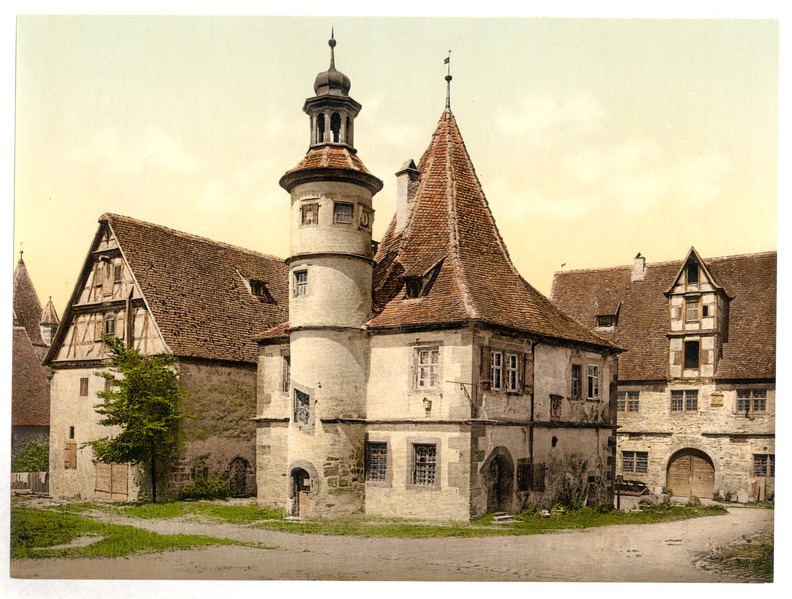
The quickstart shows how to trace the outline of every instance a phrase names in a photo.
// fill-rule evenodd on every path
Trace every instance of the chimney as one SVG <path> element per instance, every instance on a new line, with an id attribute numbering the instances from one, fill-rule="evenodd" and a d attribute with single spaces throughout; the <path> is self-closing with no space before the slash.
<path id="1" fill-rule="evenodd" d="M 420 175 L 412 158 L 403 164 L 401 170 L 396 173 L 397 182 L 396 189 L 396 214 L 397 218 L 396 227 L 396 232 L 400 232 L 406 226 L 409 219 L 411 209 L 411 205 L 417 191 Z"/>
<path id="2" fill-rule="evenodd" d="M 645 280 L 646 266 L 646 259 L 639 252 L 634 259 L 634 263 L 632 271 L 631 280 L 632 282 Z"/>

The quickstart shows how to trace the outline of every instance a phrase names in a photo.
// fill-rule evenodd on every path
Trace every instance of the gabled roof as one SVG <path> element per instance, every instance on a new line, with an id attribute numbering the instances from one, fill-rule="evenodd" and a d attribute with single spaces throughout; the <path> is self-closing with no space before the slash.
<path id="1" fill-rule="evenodd" d="M 169 352 L 179 357 L 255 363 L 258 349 L 253 337 L 261 331 L 288 319 L 288 268 L 282 259 L 127 217 L 113 214 L 104 214 L 100 219 L 99 239 L 104 226 L 108 227 L 115 239 Z M 264 282 L 274 304 L 262 301 L 250 292 L 249 280 Z M 72 304 L 79 295 L 80 282 L 63 317 L 64 324 L 70 321 Z M 93 264 L 89 256 L 80 280 L 85 281 Z M 66 326 L 61 326 L 52 348 L 61 342 Z M 52 350 L 48 359 L 57 354 Z"/>
<path id="2" fill-rule="evenodd" d="M 512 263 L 497 227 L 452 113 L 446 109 L 441 117 L 431 142 L 418 165 L 421 176 L 408 223 L 402 231 L 396 232 L 396 218 L 392 221 L 378 250 L 374 275 L 374 299 L 375 315 L 368 324 L 372 329 L 447 324 L 475 321 L 537 335 L 607 347 L 612 345 L 563 312 L 522 278 Z M 405 278 L 413 276 L 422 277 L 442 262 L 429 292 L 418 299 L 405 299 Z"/>
<path id="3" fill-rule="evenodd" d="M 13 298 L 13 307 L 16 322 L 24 327 L 32 344 L 42 346 L 46 345 L 42 338 L 39 325 L 41 320 L 42 308 L 34 286 L 22 257 L 20 257 L 14 275 Z"/>
<path id="4" fill-rule="evenodd" d="M 688 257 L 683 261 L 666 262 L 646 265 L 645 281 L 631 281 L 632 266 L 559 272 L 554 277 L 552 297 L 555 302 L 588 326 L 595 327 L 598 302 L 616 297 L 622 302 L 617 325 L 612 331 L 601 331 L 602 335 L 628 351 L 619 356 L 619 377 L 621 381 L 666 380 L 668 376 L 668 352 L 669 310 L 666 292 L 674 283 Z M 728 342 L 723 344 L 723 354 L 718 363 L 715 380 L 756 379 L 775 379 L 776 302 L 777 252 L 754 254 L 711 258 L 702 260 L 711 278 L 730 296 Z"/>
<path id="5" fill-rule="evenodd" d="M 672 293 L 673 289 L 678 283 L 682 277 L 683 272 L 687 264 L 692 261 L 697 263 L 704 273 L 704 275 L 711 285 L 717 289 L 723 289 L 714 278 L 707 267 L 706 264 L 694 247 L 691 247 L 686 257 L 681 264 L 679 269 L 669 287 L 666 291 L 666 296 Z"/>
<path id="6" fill-rule="evenodd" d="M 25 328 L 16 325 L 13 329 L 12 346 L 12 426 L 50 426 L 50 398 L 49 383 Z"/>

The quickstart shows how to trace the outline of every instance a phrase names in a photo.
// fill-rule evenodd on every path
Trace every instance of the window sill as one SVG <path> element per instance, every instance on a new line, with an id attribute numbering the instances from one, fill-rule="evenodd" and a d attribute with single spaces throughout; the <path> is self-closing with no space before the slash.
<path id="1" fill-rule="evenodd" d="M 438 484 L 430 485 L 422 485 L 409 483 L 404 487 L 408 490 L 425 491 L 438 491 L 442 488 Z"/>

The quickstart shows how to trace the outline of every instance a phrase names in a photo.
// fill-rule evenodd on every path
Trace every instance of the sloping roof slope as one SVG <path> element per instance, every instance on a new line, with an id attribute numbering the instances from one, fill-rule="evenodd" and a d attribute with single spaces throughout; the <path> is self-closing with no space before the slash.
<path id="1" fill-rule="evenodd" d="M 13 298 L 13 307 L 16 321 L 26 329 L 30 342 L 36 345 L 46 345 L 42 339 L 39 325 L 42 314 L 42 307 L 23 259 L 20 256 L 14 275 Z"/>
<path id="2" fill-rule="evenodd" d="M 645 280 L 631 282 L 632 266 L 625 266 L 602 269 L 557 272 L 554 277 L 552 297 L 557 304 L 588 326 L 594 328 L 600 305 L 611 305 L 615 299 L 621 302 L 617 326 L 610 331 L 597 331 L 627 351 L 619 356 L 619 380 L 665 380 L 668 376 L 668 344 L 669 316 L 668 299 L 664 294 L 673 284 L 683 261 L 646 264 Z M 716 380 L 763 378 L 775 378 L 777 252 L 764 253 L 703 259 L 715 281 L 730 296 L 728 342 L 724 344 L 716 375 Z"/>
<path id="3" fill-rule="evenodd" d="M 395 232 L 395 217 L 382 241 L 375 259 L 374 288 L 375 316 L 368 322 L 371 329 L 477 321 L 533 334 L 609 347 L 608 342 L 563 312 L 522 278 L 512 263 L 496 225 L 451 110 L 445 110 L 441 117 L 431 142 L 418 165 L 421 176 L 409 220 L 403 231 Z M 438 267 L 430 291 L 418 299 L 405 299 L 405 276 L 420 276 Z"/>
<path id="4" fill-rule="evenodd" d="M 13 328 L 12 347 L 12 426 L 50 426 L 50 400 L 49 383 L 25 328 L 20 326 Z"/>

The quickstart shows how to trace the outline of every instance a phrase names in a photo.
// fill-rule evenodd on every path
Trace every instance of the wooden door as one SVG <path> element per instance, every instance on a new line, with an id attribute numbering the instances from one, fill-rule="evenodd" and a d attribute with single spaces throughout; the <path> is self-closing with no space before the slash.
<path id="1" fill-rule="evenodd" d="M 667 480 L 667 486 L 674 496 L 688 497 L 692 495 L 701 498 L 711 498 L 714 490 L 714 467 L 712 461 L 705 453 L 694 450 L 683 450 L 673 457 L 669 464 Z"/>
<path id="2" fill-rule="evenodd" d="M 299 517 L 309 517 L 311 512 L 310 480 L 310 476 L 305 470 L 297 469 L 292 473 L 293 491 L 293 500 L 292 515 Z"/>

